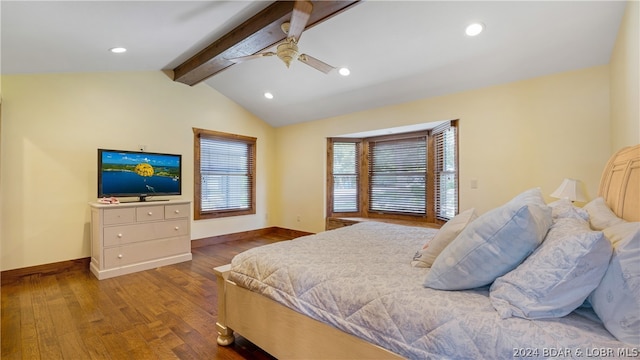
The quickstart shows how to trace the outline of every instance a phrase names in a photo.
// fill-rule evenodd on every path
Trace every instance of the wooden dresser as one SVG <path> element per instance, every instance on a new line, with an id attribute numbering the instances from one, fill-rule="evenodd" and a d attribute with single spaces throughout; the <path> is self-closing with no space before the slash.
<path id="1" fill-rule="evenodd" d="M 90 270 L 99 280 L 185 261 L 191 260 L 190 217 L 191 202 L 183 200 L 171 200 L 169 201 L 158 201 L 112 204 L 90 203 L 91 211 L 91 257 Z"/>

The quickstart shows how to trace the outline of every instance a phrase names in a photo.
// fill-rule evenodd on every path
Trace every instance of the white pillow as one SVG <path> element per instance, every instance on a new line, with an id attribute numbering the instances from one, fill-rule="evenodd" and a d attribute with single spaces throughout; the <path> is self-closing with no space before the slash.
<path id="1" fill-rule="evenodd" d="M 577 207 L 568 199 L 560 199 L 547 205 L 552 208 L 552 217 L 554 220 L 564 218 L 573 218 L 582 219 L 589 222 L 589 214 L 585 209 Z"/>
<path id="2" fill-rule="evenodd" d="M 459 214 L 442 226 L 433 238 L 424 245 L 422 249 L 416 252 L 411 263 L 415 267 L 431 267 L 436 258 L 458 235 L 470 222 L 477 218 L 477 215 L 474 208 L 471 208 Z"/>
<path id="3" fill-rule="evenodd" d="M 506 204 L 482 215 L 468 225 L 443 251 L 436 259 L 425 279 L 424 286 L 442 290 L 460 290 L 474 288 L 490 284 L 498 277 L 510 271 L 520 264 L 542 241 L 551 224 L 551 209 L 544 204 L 540 189 L 533 189 L 520 194 Z"/>
<path id="4" fill-rule="evenodd" d="M 601 231 L 592 231 L 587 221 L 580 218 L 567 217 L 556 220 L 543 242 L 523 263 L 514 270 L 495 280 L 490 289 L 490 297 L 493 306 L 503 319 L 513 316 L 528 319 L 552 318 L 565 316 L 580 306 L 589 295 L 599 284 L 607 269 L 612 252 L 612 247 Z"/>
<path id="5" fill-rule="evenodd" d="M 584 208 L 589 214 L 589 219 L 591 227 L 596 230 L 602 230 L 609 227 L 625 222 L 626 221 L 616 216 L 614 212 L 611 210 L 602 197 L 598 197 L 585 205 Z"/>
<path id="6" fill-rule="evenodd" d="M 603 322 L 605 327 L 619 340 L 635 346 L 640 346 L 640 222 L 625 222 L 603 230 L 604 234 L 613 244 L 613 256 L 606 272 L 600 284 L 588 298 L 595 312 Z"/>

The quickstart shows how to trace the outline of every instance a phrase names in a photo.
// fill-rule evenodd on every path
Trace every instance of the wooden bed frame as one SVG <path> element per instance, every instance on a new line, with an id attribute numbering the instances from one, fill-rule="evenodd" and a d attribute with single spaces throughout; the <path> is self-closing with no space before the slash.
<path id="1" fill-rule="evenodd" d="M 279 359 L 404 359 L 401 356 L 297 312 L 263 296 L 243 288 L 228 280 L 230 264 L 213 269 L 217 277 L 218 295 L 218 320 L 216 324 L 218 334 L 217 343 L 223 346 L 229 345 L 234 342 L 234 330 L 267 352 Z M 612 210 L 620 217 L 628 221 L 640 221 L 640 145 L 622 149 L 612 156 L 608 162 L 603 173 L 598 195 L 603 197 Z"/>

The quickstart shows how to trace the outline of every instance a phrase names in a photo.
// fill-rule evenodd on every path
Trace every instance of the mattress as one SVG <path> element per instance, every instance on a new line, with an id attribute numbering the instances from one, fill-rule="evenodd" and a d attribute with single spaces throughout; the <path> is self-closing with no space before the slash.
<path id="1" fill-rule="evenodd" d="M 515 318 L 502 319 L 491 305 L 488 287 L 462 291 L 443 291 L 426 288 L 422 285 L 428 269 L 412 267 L 410 262 L 415 251 L 437 232 L 433 229 L 374 222 L 364 222 L 351 226 L 251 249 L 236 256 L 232 261 L 229 279 L 239 285 L 279 302 L 292 309 L 410 359 L 441 358 L 470 359 L 511 359 L 515 357 L 553 357 L 562 352 L 563 357 L 579 358 L 596 349 L 611 349 L 615 355 L 629 347 L 616 340 L 604 327 L 592 310 L 584 307 L 562 318 L 538 320 Z"/>

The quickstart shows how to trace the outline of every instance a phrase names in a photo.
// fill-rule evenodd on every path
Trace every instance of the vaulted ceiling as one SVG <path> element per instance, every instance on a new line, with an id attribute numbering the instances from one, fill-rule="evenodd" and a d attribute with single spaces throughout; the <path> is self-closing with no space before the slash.
<path id="1" fill-rule="evenodd" d="M 275 55 L 275 52 L 262 52 L 269 47 L 285 48 L 284 56 L 289 58 L 285 66 L 290 66 L 291 60 L 306 59 L 305 55 L 298 56 L 297 45 L 304 30 L 320 23 L 346 9 L 358 4 L 358 1 L 321 1 L 320 2 L 302 1 L 276 1 L 215 41 L 174 69 L 174 80 L 190 85 L 194 85 L 206 79 L 235 64 L 241 59 Z M 288 46 L 280 46 L 286 38 Z"/>
<path id="2" fill-rule="evenodd" d="M 344 78 L 335 71 L 325 74 L 299 62 L 292 63 L 288 69 L 276 56 L 260 58 L 236 64 L 226 62 L 223 70 L 210 77 L 188 79 L 181 71 L 192 58 L 262 11 L 284 5 L 261 1 L 0 1 L 1 23 L 1 74 L 34 73 L 175 70 L 177 80 L 187 84 L 200 82 L 215 89 L 275 127 L 461 91 L 608 63 L 625 7 L 625 2 L 608 1 L 362 1 L 331 17 L 307 29 L 298 44 L 301 51 L 336 67 L 348 67 L 352 74 Z M 270 21 L 272 40 L 283 36 L 276 23 L 290 16 L 285 8 L 281 17 L 266 14 L 257 18 Z M 485 30 L 475 38 L 464 35 L 464 28 L 475 21 L 485 24 Z M 106 50 L 116 46 L 126 47 L 128 51 L 122 54 L 112 54 Z M 237 55 L 247 55 L 246 47 L 232 50 Z M 270 100 L 262 96 L 266 91 L 274 95 Z M 252 51 L 263 46 L 250 43 Z M 317 9 L 322 8 L 320 2 L 314 2 Z"/>

